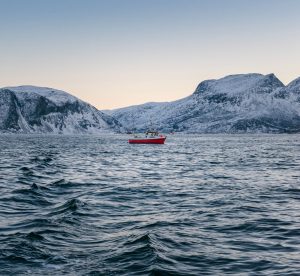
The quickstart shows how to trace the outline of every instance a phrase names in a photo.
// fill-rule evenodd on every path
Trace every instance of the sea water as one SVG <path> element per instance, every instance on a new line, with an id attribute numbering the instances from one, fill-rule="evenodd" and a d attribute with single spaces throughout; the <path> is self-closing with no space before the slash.
<path id="1" fill-rule="evenodd" d="M 0 135 L 0 275 L 7 275 L 299 275 L 300 262 L 300 135 L 189 135 L 177 134 L 168 136 L 165 145 L 131 145 L 127 143 L 127 135 L 113 135 L 85 136 Z"/>

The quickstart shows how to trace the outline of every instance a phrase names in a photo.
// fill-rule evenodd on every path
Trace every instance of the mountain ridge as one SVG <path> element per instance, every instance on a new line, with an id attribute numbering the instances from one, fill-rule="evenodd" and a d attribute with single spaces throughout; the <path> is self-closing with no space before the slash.
<path id="1" fill-rule="evenodd" d="M 91 105 L 64 91 L 45 87 L 30 86 L 26 86 L 8 87 L 0 89 L 0 132 L 9 133 L 53 133 L 57 134 L 80 133 L 87 133 L 118 132 L 123 128 L 117 120 L 106 114 L 98 110 Z"/>
<path id="2" fill-rule="evenodd" d="M 300 132 L 300 78 L 293 81 L 288 85 L 284 85 L 273 73 L 265 75 L 256 73 L 242 74 L 231 75 L 218 79 L 205 80 L 199 83 L 193 94 L 182 99 L 175 101 L 162 104 L 145 104 L 113 110 L 109 112 L 113 116 L 125 126 L 139 131 L 143 131 L 149 127 L 149 118 L 156 124 L 157 128 L 164 132 L 173 131 L 193 133 L 216 133 L 279 132 Z"/>
<path id="3" fill-rule="evenodd" d="M 59 133 L 63 134 L 72 133 L 92 133 L 134 131 L 144 131 L 151 127 L 155 127 L 161 131 L 168 132 L 205 133 L 280 133 L 285 132 L 289 133 L 300 132 L 300 76 L 285 86 L 273 73 L 265 75 L 256 73 L 229 75 L 219 79 L 205 80 L 199 83 L 192 94 L 184 98 L 169 102 L 151 102 L 102 112 L 91 105 L 64 91 L 46 87 L 39 87 L 30 85 L 0 88 L 0 133 Z"/>

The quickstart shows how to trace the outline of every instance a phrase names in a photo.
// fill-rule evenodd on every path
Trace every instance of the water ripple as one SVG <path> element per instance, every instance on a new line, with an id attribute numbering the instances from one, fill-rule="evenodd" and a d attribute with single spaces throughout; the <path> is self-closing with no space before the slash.
<path id="1" fill-rule="evenodd" d="M 0 141 L 1 152 L 0 167 L 0 275 L 228 275 L 298 275 L 300 268 L 300 187 L 300 137 L 296 135 L 178 135 L 168 137 L 167 144 L 160 146 L 139 145 L 129 146 L 124 135 L 78 136 L 50 136 L 2 135 Z"/>

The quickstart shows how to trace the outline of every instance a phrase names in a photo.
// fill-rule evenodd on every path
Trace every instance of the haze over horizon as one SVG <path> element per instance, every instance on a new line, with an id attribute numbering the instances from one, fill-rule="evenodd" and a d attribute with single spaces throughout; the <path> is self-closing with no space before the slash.
<path id="1" fill-rule="evenodd" d="M 155 0 L 151 1 L 131 0 L 59 0 L 44 1 L 34 0 L 0 0 L 1 7 L 0 30 L 2 42 L 0 46 L 1 70 L 0 87 L 24 85 L 33 85 L 51 87 L 69 92 L 101 109 L 109 109 L 155 101 L 159 102 L 176 100 L 191 94 L 201 80 L 220 78 L 230 74 L 251 73 L 274 74 L 286 84 L 299 76 L 300 20 L 298 13 L 300 9 L 300 1 L 294 0 L 243 0 L 201 0 Z"/>

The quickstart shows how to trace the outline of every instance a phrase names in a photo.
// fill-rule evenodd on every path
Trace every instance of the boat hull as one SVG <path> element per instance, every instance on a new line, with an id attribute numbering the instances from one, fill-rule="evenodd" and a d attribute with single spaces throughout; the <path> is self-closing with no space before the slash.
<path id="1" fill-rule="evenodd" d="M 164 143 L 166 139 L 166 137 L 160 137 L 156 138 L 140 138 L 130 139 L 129 138 L 128 143 L 133 144 L 164 144 Z"/>

